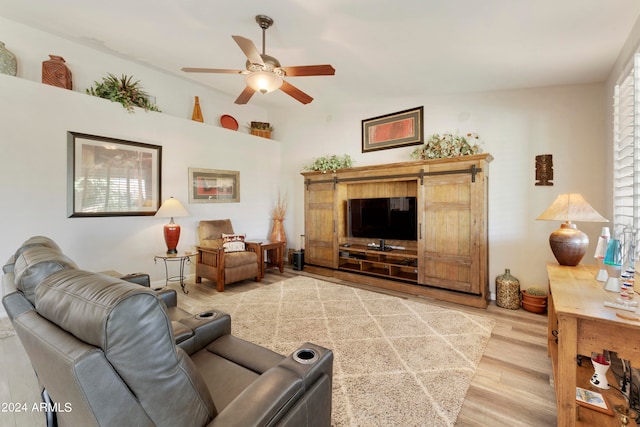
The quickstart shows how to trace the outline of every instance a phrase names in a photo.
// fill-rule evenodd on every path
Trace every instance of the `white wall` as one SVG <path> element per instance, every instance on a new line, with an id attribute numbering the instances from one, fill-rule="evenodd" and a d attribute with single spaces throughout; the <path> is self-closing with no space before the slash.
<path id="1" fill-rule="evenodd" d="M 5 259 L 27 237 L 40 233 L 53 237 L 81 267 L 94 270 L 147 271 L 158 281 L 164 272 L 152 262 L 153 254 L 163 250 L 161 231 L 164 220 L 151 217 L 123 218 L 66 218 L 66 134 L 68 130 L 163 145 L 163 196 L 175 195 L 193 215 L 179 220 L 183 229 L 180 250 L 195 244 L 195 227 L 199 219 L 232 217 L 237 230 L 259 238 L 268 235 L 269 219 L 279 188 L 289 196 L 289 208 L 285 224 L 290 246 L 295 248 L 304 229 L 302 169 L 316 157 L 327 154 L 352 154 L 358 166 L 410 160 L 411 147 L 361 154 L 360 120 L 418 106 L 425 106 L 425 135 L 447 131 L 478 132 L 485 142 L 483 149 L 496 157 L 490 168 L 489 222 L 490 282 L 507 268 L 526 285 L 546 286 L 546 261 L 555 261 L 547 243 L 548 236 L 559 224 L 534 220 L 561 192 L 580 192 L 602 214 L 610 217 L 605 171 L 608 114 L 604 84 L 569 86 L 447 96 L 390 97 L 317 103 L 267 112 L 251 106 L 235 106 L 232 98 L 176 77 L 90 49 L 0 18 L 0 38 L 19 58 L 19 77 L 0 76 L 0 183 L 4 229 L 0 260 Z M 84 89 L 107 72 L 133 74 L 156 99 L 164 113 L 126 112 L 120 105 L 82 94 Z M 188 205 L 187 167 L 240 170 L 241 174 L 241 204 Z M 64 56 L 74 75 L 77 90 L 73 92 L 40 84 L 40 66 L 49 53 Z M 277 126 L 278 143 L 219 128 L 216 122 L 219 114 L 232 113 L 242 125 L 252 120 L 269 121 Z M 554 154 L 554 187 L 535 187 L 535 155 Z M 593 241 L 583 262 L 593 263 L 592 253 L 602 224 L 578 224 Z M 199 95 L 207 125 L 189 121 L 194 95 Z"/>
<path id="2" fill-rule="evenodd" d="M 166 218 L 145 217 L 67 218 L 66 197 L 67 173 L 67 131 L 78 132 L 158 145 L 162 146 L 162 197 L 176 196 L 192 215 L 176 220 L 183 227 L 178 250 L 190 250 L 197 243 L 196 224 L 201 219 L 231 218 L 236 230 L 254 238 L 265 238 L 269 233 L 271 211 L 279 194 L 280 146 L 278 142 L 252 136 L 245 130 L 236 132 L 221 128 L 217 123 L 220 114 L 231 113 L 242 123 L 252 120 L 267 120 L 266 111 L 253 107 L 234 112 L 233 99 L 183 80 L 92 50 L 0 18 L 0 39 L 17 55 L 19 62 L 19 77 L 0 75 L 0 185 L 3 232 L 0 259 L 3 263 L 23 241 L 34 235 L 45 235 L 53 238 L 80 267 L 89 270 L 114 270 L 124 273 L 141 271 L 150 273 L 153 281 L 164 281 L 164 266 L 154 264 L 153 255 L 167 251 L 161 234 Z M 48 58 L 48 52 L 75 59 L 72 69 L 76 85 L 85 76 L 91 75 L 87 85 L 104 75 L 104 70 L 135 75 L 151 93 L 155 94 L 164 113 L 146 112 L 140 109 L 131 115 L 119 104 L 86 95 L 80 84 L 72 91 L 40 84 L 41 61 Z M 240 172 L 240 203 L 188 204 L 188 167 L 232 170 Z M 200 95 L 206 123 L 190 121 L 194 94 Z"/>
<path id="3" fill-rule="evenodd" d="M 604 174 L 605 122 L 607 118 L 604 106 L 604 84 L 593 84 L 438 97 L 419 96 L 409 99 L 367 99 L 345 105 L 337 105 L 330 110 L 317 108 L 285 112 L 289 124 L 283 124 L 285 118 L 272 110 L 270 118 L 279 124 L 282 146 L 282 179 L 289 182 L 288 189 L 295 211 L 294 221 L 286 222 L 288 234 L 296 236 L 304 233 L 303 210 L 303 180 L 299 173 L 304 165 L 311 163 L 315 157 L 327 154 L 350 154 L 359 166 L 412 160 L 410 154 L 415 146 L 361 154 L 361 120 L 418 106 L 424 105 L 425 136 L 448 131 L 477 132 L 483 138 L 483 150 L 492 154 L 495 159 L 490 165 L 489 218 L 490 279 L 492 292 L 495 288 L 494 279 L 508 268 L 521 282 L 521 286 L 547 286 L 545 263 L 555 260 L 548 244 L 548 235 L 561 224 L 534 220 L 560 193 L 579 192 L 604 216 L 610 216 L 610 207 L 605 197 Z M 554 165 L 554 187 L 535 186 L 535 155 L 552 153 Z M 593 254 L 602 224 L 583 223 L 578 226 L 590 236 L 591 244 L 583 263 L 593 263 Z"/>

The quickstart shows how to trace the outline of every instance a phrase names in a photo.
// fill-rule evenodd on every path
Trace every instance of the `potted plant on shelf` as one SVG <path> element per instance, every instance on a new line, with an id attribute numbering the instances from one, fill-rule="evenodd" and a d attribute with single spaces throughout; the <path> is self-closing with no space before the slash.
<path id="1" fill-rule="evenodd" d="M 547 292 L 543 289 L 538 287 L 530 287 L 522 291 L 522 307 L 529 312 L 536 313 L 540 314 L 545 312 L 547 307 L 547 302 L 548 296 Z"/>
<path id="2" fill-rule="evenodd" d="M 348 168 L 352 167 L 353 161 L 350 155 L 346 155 L 340 156 L 333 154 L 335 155 L 329 155 L 317 158 L 312 164 L 305 166 L 305 170 L 312 171 L 322 171 L 323 173 L 330 172 L 328 171 L 334 172 L 339 169 Z"/>
<path id="3" fill-rule="evenodd" d="M 467 133 L 465 136 L 449 132 L 441 134 L 434 134 L 430 136 L 425 144 L 417 148 L 411 153 L 411 157 L 422 160 L 455 157 L 480 153 L 481 149 L 479 145 L 480 141 L 480 137 L 474 133 Z"/>
<path id="4" fill-rule="evenodd" d="M 271 137 L 271 132 L 273 131 L 273 127 L 267 122 L 260 122 L 252 121 L 250 124 L 250 133 L 253 135 L 270 139 Z"/>
<path id="5" fill-rule="evenodd" d="M 132 81 L 132 76 L 123 75 L 119 78 L 110 73 L 100 82 L 95 81 L 93 87 L 86 89 L 86 93 L 98 97 L 121 103 L 129 112 L 134 112 L 134 106 L 142 108 L 146 111 L 160 111 L 158 107 L 149 100 L 149 96 L 140 86 L 138 81 Z"/>

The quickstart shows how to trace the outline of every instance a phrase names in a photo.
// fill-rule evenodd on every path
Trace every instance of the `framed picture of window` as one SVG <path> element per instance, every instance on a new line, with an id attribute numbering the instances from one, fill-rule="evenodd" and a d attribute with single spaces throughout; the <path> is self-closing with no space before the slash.
<path id="1" fill-rule="evenodd" d="M 159 208 L 161 201 L 161 163 L 162 147 L 154 145 L 68 131 L 67 136 L 68 189 L 67 193 L 68 217 L 92 217 L 154 215 Z"/>
<path id="2" fill-rule="evenodd" d="M 219 170 L 195 168 L 189 168 L 189 203 L 225 203 L 240 202 L 240 180 L 239 171 Z"/>

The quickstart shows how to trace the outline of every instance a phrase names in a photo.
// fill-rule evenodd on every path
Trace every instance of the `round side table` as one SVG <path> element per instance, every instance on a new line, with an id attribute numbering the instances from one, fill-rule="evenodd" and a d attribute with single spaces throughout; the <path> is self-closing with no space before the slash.
<path id="1" fill-rule="evenodd" d="M 165 269 L 165 278 L 166 276 L 165 285 L 167 285 L 171 281 L 179 281 L 182 291 L 186 294 L 188 294 L 184 280 L 185 276 L 184 272 L 185 264 L 191 264 L 191 257 L 197 254 L 194 252 L 183 252 L 185 253 L 170 254 L 154 255 L 154 264 L 159 259 L 163 260 Z M 179 275 L 175 276 L 169 276 L 168 267 L 168 262 L 179 262 Z"/>

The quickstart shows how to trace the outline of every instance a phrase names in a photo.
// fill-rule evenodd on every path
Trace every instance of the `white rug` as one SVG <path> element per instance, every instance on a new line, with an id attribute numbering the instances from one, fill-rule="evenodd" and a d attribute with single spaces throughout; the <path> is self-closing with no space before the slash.
<path id="1" fill-rule="evenodd" d="M 203 311 L 210 308 L 217 308 L 232 315 L 232 334 L 284 354 L 289 354 L 307 341 L 332 349 L 334 354 L 333 426 L 453 426 L 494 325 L 494 320 L 404 299 L 299 276 L 239 294 L 214 293 L 204 301 L 201 296 L 196 302 L 187 295 L 179 295 L 186 309 Z"/>
<path id="2" fill-rule="evenodd" d="M 15 335 L 15 331 L 13 327 L 9 318 L 7 317 L 4 317 L 0 318 L 0 339 Z"/>

